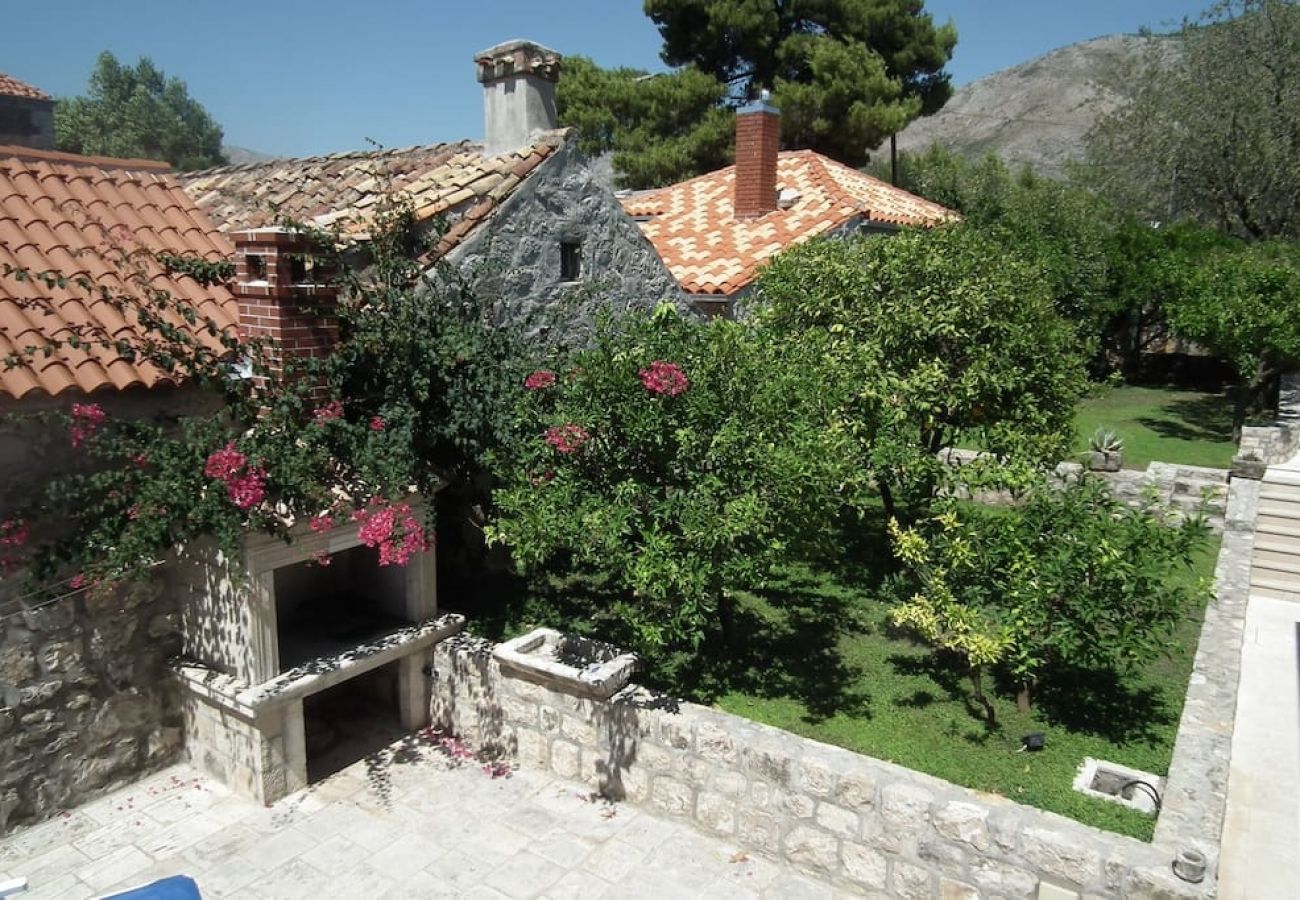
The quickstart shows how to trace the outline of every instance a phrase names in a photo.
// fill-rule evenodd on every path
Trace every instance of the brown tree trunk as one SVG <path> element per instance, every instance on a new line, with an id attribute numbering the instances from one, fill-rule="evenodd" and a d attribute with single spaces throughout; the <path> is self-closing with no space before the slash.
<path id="1" fill-rule="evenodd" d="M 1031 706 L 1031 680 L 1025 680 L 1020 683 L 1017 695 L 1017 707 L 1019 712 L 1024 713 L 1029 713 Z"/>
<path id="2" fill-rule="evenodd" d="M 736 609 L 734 600 L 723 591 L 720 596 L 718 603 L 718 611 L 722 634 L 725 645 L 732 650 L 738 649 L 739 639 L 736 617 Z"/>
<path id="3" fill-rule="evenodd" d="M 974 666 L 969 669 L 969 676 L 972 686 L 972 693 L 975 700 L 984 710 L 987 724 L 991 726 L 996 725 L 996 717 L 994 707 L 984 693 L 982 683 L 982 667 Z"/>

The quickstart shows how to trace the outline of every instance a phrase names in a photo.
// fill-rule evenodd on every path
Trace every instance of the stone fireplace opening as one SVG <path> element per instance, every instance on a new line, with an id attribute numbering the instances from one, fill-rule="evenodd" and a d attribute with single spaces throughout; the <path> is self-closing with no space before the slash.
<path id="1" fill-rule="evenodd" d="M 273 570 L 273 584 L 279 657 L 279 672 L 283 673 L 311 660 L 332 657 L 345 649 L 366 643 L 413 622 L 407 602 L 405 573 L 400 567 L 379 567 L 377 554 L 369 548 L 359 546 L 333 553 L 327 567 L 309 559 Z"/>
<path id="2" fill-rule="evenodd" d="M 315 783 L 384 748 L 404 734 L 399 697 L 400 683 L 399 665 L 395 661 L 303 699 L 303 708 L 307 778 L 309 783 Z"/>

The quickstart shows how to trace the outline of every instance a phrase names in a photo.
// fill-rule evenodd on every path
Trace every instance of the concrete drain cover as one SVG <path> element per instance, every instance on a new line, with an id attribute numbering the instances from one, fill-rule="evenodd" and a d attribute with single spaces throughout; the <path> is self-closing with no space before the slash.
<path id="1" fill-rule="evenodd" d="M 1087 795 L 1123 805 L 1148 815 L 1157 815 L 1165 786 L 1165 778 L 1116 763 L 1090 758 L 1084 759 L 1073 782 L 1073 789 Z"/>

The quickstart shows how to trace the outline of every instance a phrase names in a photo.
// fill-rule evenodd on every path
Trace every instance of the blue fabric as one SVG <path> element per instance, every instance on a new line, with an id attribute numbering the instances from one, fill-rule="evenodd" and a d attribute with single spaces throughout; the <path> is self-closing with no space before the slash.
<path id="1" fill-rule="evenodd" d="M 104 900 L 201 900 L 201 895 L 194 880 L 187 876 L 171 876 L 134 889 L 112 895 Z"/>

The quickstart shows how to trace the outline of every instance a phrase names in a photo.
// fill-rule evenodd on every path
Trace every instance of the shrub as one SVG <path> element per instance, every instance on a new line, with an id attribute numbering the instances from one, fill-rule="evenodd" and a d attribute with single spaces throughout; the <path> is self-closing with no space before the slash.
<path id="1" fill-rule="evenodd" d="M 1061 489 L 1040 485 L 1016 508 L 990 511 L 946 500 L 934 516 L 913 528 L 890 527 L 895 550 L 907 570 L 896 586 L 911 597 L 895 606 L 891 618 L 932 644 L 963 659 L 979 700 L 981 672 L 999 666 L 1019 685 L 1019 703 L 1027 710 L 1032 686 L 1061 666 L 1125 671 L 1165 649 L 1168 637 L 1196 600 L 1196 594 L 1168 576 L 1178 567 L 1189 567 L 1205 528 L 1196 517 L 1175 525 L 1151 498 L 1135 509 L 1112 498 L 1101 479 L 1086 477 Z"/>

